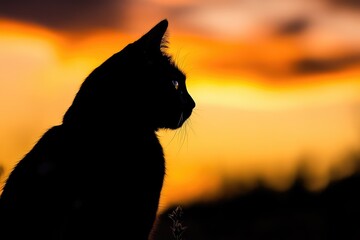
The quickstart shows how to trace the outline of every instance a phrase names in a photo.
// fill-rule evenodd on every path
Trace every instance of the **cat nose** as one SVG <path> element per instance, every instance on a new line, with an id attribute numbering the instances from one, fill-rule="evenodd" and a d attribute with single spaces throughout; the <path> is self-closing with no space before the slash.
<path id="1" fill-rule="evenodd" d="M 192 98 L 187 92 L 185 96 L 184 94 L 181 98 L 182 103 L 187 109 L 191 109 L 195 108 L 195 104 L 196 105 L 194 100 Z"/>
<path id="2" fill-rule="evenodd" d="M 190 97 L 190 101 L 189 105 L 191 109 L 194 109 L 196 105 L 195 101 Z"/>
<path id="3" fill-rule="evenodd" d="M 196 104 L 192 97 L 191 98 L 190 94 L 187 93 L 186 102 L 186 106 L 187 104 L 188 108 L 192 109 L 195 108 Z"/>

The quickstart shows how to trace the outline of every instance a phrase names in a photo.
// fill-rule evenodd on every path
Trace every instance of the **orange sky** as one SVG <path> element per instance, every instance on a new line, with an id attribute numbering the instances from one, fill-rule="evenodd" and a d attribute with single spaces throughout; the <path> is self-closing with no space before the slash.
<path id="1" fill-rule="evenodd" d="M 197 103 L 197 108 L 184 128 L 174 131 L 163 131 L 159 133 L 167 158 L 167 174 L 162 196 L 161 209 L 172 203 L 186 202 L 196 198 L 211 197 L 229 181 L 242 181 L 250 186 L 260 178 L 269 186 L 279 189 L 288 188 L 303 160 L 312 178 L 309 187 L 314 189 L 322 187 L 329 181 L 331 169 L 336 168 L 341 176 L 352 172 L 344 162 L 345 157 L 352 151 L 359 150 L 360 71 L 358 57 L 360 46 L 352 38 L 338 37 L 329 32 L 325 20 L 319 21 L 305 34 L 269 34 L 269 29 L 255 25 L 260 18 L 252 22 L 243 15 L 243 24 L 230 19 L 236 25 L 223 28 L 210 21 L 201 25 L 206 19 L 230 8 L 225 4 L 216 12 L 210 3 L 209 7 L 197 8 L 197 15 L 190 11 L 182 24 L 179 18 L 169 16 L 169 50 L 178 64 L 187 74 L 189 91 Z M 81 83 L 90 71 L 112 54 L 139 37 L 154 25 L 166 10 L 176 6 L 187 7 L 195 5 L 192 1 L 158 1 L 143 1 L 158 7 L 156 11 L 159 15 L 152 15 L 144 9 L 135 12 L 135 5 L 129 6 L 128 19 L 132 19 L 133 30 L 121 30 L 114 28 L 99 28 L 86 32 L 59 30 L 28 22 L 0 19 L 0 164 L 4 165 L 6 173 L 33 145 L 46 129 L 60 121 Z M 142 13 L 151 16 L 149 21 L 134 21 L 136 15 Z M 265 16 L 271 13 L 254 12 L 253 15 Z M 353 38 L 357 39 L 360 32 L 354 31 Z M 305 22 L 292 23 L 299 28 Z M 226 24 L 230 20 L 224 17 L 222 21 Z M 192 28 L 186 29 L 190 22 Z M 347 14 L 353 19 L 355 15 Z"/>

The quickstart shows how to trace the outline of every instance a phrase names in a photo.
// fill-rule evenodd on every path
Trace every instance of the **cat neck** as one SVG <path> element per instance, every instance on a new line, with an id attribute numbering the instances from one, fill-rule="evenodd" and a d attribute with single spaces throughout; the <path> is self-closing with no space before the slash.
<path id="1" fill-rule="evenodd" d="M 152 126 L 141 119 L 124 117 L 119 115 L 120 116 L 113 116 L 112 118 L 108 118 L 103 116 L 99 117 L 92 116 L 87 118 L 74 116 L 75 117 L 69 117 L 63 120 L 62 126 L 65 128 L 75 132 L 82 133 L 100 135 L 114 135 L 118 134 L 125 135 L 152 135 L 157 133 L 158 129 Z"/>

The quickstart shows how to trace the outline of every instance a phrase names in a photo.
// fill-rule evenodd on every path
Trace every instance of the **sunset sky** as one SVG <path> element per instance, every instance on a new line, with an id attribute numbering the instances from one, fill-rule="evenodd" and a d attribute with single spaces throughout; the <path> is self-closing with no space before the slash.
<path id="1" fill-rule="evenodd" d="M 244 188 L 253 186 L 258 180 L 275 189 L 284 190 L 290 186 L 297 170 L 306 168 L 309 179 L 308 188 L 317 190 L 323 187 L 335 176 L 345 176 L 353 172 L 352 164 L 347 161 L 349 154 L 360 151 L 360 5 L 357 1 L 345 0 L 241 0 L 128 0 L 34 1 L 15 0 L 0 2 L 0 162 L 7 174 L 18 160 L 29 151 L 42 134 L 53 125 L 61 123 L 62 116 L 71 103 L 81 83 L 92 70 L 113 54 L 141 36 L 162 19 L 168 19 L 169 52 L 187 75 L 188 90 L 198 105 L 186 126 L 176 131 L 160 131 L 159 136 L 162 142 L 167 160 L 167 174 L 162 195 L 161 209 L 175 203 L 184 203 L 199 198 L 214 197 L 235 182 L 241 182 Z"/>

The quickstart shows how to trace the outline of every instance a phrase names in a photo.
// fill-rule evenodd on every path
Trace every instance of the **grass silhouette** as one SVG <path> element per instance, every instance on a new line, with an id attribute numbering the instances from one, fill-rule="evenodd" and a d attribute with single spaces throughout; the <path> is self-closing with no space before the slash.
<path id="1" fill-rule="evenodd" d="M 183 238 L 183 234 L 185 230 L 187 227 L 183 225 L 182 219 L 183 211 L 182 207 L 180 206 L 178 206 L 168 215 L 172 222 L 171 230 L 175 239 L 176 240 L 184 240 Z"/>

